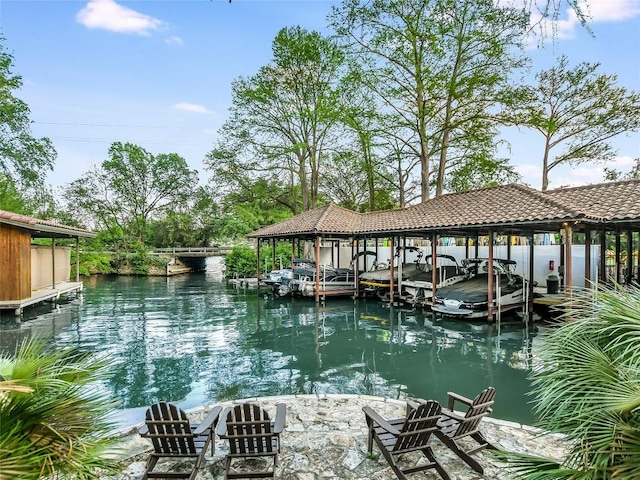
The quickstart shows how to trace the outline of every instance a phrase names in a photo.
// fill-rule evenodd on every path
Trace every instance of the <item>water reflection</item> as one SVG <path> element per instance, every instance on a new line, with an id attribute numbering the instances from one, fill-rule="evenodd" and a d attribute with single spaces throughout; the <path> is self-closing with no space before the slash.
<path id="1" fill-rule="evenodd" d="M 80 298 L 50 311 L 28 310 L 26 322 L 18 323 L 4 316 L 1 326 L 2 349 L 11 351 L 20 339 L 35 333 L 47 335 L 55 345 L 75 344 L 84 349 L 108 355 L 113 360 L 114 376 L 106 386 L 121 403 L 125 420 L 137 421 L 140 410 L 156 400 L 178 401 L 185 408 L 218 400 L 267 395 L 322 393 L 342 393 L 380 395 L 395 398 L 407 396 L 445 400 L 447 390 L 472 395 L 489 384 L 497 388 L 496 416 L 529 423 L 532 419 L 526 396 L 530 385 L 527 379 L 536 334 L 521 327 L 502 327 L 499 333 L 493 325 L 431 319 L 426 313 L 386 308 L 377 301 L 332 300 L 318 307 L 307 299 L 277 299 L 257 295 L 256 291 L 233 288 L 215 277 L 203 274 L 168 278 L 110 277 L 90 280 Z"/>

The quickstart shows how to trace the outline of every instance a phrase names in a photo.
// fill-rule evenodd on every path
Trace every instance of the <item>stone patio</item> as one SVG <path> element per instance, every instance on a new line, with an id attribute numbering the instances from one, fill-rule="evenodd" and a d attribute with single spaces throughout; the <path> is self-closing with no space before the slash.
<path id="1" fill-rule="evenodd" d="M 391 480 L 397 478 L 381 455 L 374 459 L 367 458 L 367 431 L 362 406 L 370 406 L 385 418 L 396 418 L 404 415 L 406 402 L 377 397 L 350 395 L 303 395 L 244 399 L 260 404 L 275 417 L 275 404 L 282 402 L 287 403 L 287 416 L 286 427 L 282 435 L 282 451 L 275 478 L 286 480 L 350 479 L 357 480 Z M 560 461 L 564 456 L 568 448 L 559 435 L 543 434 L 539 429 L 489 418 L 482 421 L 482 430 L 489 441 L 506 450 L 538 454 Z M 436 457 L 454 480 L 496 479 L 505 480 L 513 478 L 503 466 L 484 451 L 475 454 L 485 469 L 484 475 L 476 473 L 433 436 L 431 444 Z M 124 461 L 125 468 L 119 475 L 101 477 L 106 480 L 138 480 L 142 478 L 148 453 L 151 449 L 150 442 L 140 437 L 135 428 L 123 433 L 117 456 Z M 229 448 L 216 436 L 215 456 L 208 455 L 204 466 L 197 475 L 197 480 L 223 480 L 223 459 Z M 206 406 L 186 412 L 192 421 L 200 422 L 212 406 Z M 412 475 L 416 479 L 440 479 L 439 475 L 433 470 Z M 401 460 L 410 464 L 422 461 L 422 455 L 407 454 Z M 237 402 L 222 402 L 217 405 L 227 406 Z M 241 470 L 245 465 L 238 461 L 237 469 Z M 374 454 L 380 453 L 374 443 Z"/>

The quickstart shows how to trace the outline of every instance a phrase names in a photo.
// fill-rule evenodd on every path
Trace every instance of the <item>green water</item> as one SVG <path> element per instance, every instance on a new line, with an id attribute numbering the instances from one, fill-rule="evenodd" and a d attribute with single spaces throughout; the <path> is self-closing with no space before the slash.
<path id="1" fill-rule="evenodd" d="M 527 394 L 530 384 L 527 378 L 539 336 L 521 326 L 502 326 L 499 336 L 496 328 L 487 324 L 440 320 L 434 321 L 429 314 L 387 307 L 374 300 L 331 299 L 319 306 L 307 299 L 275 299 L 230 285 L 209 274 L 193 274 L 174 278 L 104 277 L 87 279 L 81 297 L 55 307 L 44 305 L 28 309 L 21 323 L 3 314 L 0 329 L 0 350 L 12 351 L 21 338 L 35 333 L 48 336 L 55 345 L 78 345 L 87 350 L 107 353 L 113 361 L 114 377 L 105 386 L 121 403 L 122 424 L 138 423 L 148 405 L 158 400 L 174 401 L 187 408 L 222 400 L 271 395 L 336 393 L 376 395 L 394 398 L 415 397 L 445 401 L 447 390 L 471 396 L 490 384 L 497 388 L 495 417 L 526 423 L 534 422 Z"/>

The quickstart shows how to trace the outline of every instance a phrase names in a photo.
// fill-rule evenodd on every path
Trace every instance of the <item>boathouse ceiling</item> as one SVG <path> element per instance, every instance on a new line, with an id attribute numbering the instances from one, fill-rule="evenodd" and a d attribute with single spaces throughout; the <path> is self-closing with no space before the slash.
<path id="1" fill-rule="evenodd" d="M 313 239 L 318 236 L 336 239 L 365 238 L 378 238 L 390 236 L 420 237 L 433 235 L 456 236 L 486 235 L 490 232 L 501 234 L 525 235 L 548 232 L 557 232 L 566 225 L 572 225 L 573 231 L 582 232 L 588 230 L 640 230 L 640 179 L 552 190 L 544 192 L 523 185 L 513 184 L 444 195 L 419 204 L 401 209 L 363 213 L 354 212 L 333 204 L 317 208 L 253 232 L 247 237 L 261 239 Z"/>
<path id="2" fill-rule="evenodd" d="M 29 231 L 32 238 L 66 238 L 89 237 L 95 237 L 96 233 L 75 227 L 65 225 L 50 221 L 22 215 L 2 210 L 0 210 L 0 225 L 4 224 L 16 227 Z"/>

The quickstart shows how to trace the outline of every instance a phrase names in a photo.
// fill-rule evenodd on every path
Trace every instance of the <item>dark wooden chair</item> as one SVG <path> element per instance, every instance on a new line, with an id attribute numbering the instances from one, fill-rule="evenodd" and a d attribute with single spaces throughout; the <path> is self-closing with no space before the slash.
<path id="1" fill-rule="evenodd" d="M 477 472 L 483 473 L 483 467 L 470 455 L 486 448 L 497 449 L 488 442 L 479 430 L 479 426 L 483 417 L 491 414 L 495 396 L 495 391 L 494 387 L 489 387 L 479 394 L 472 400 L 452 392 L 448 392 L 448 409 L 443 408 L 438 426 L 438 431 L 434 434 L 457 455 Z M 477 442 L 477 446 L 467 449 L 460 445 L 459 440 L 465 438 L 470 438 Z M 454 411 L 457 401 L 467 408 L 466 413 L 460 415 Z"/>
<path id="2" fill-rule="evenodd" d="M 202 466 L 207 447 L 211 444 L 211 454 L 214 454 L 215 443 L 212 438 L 222 407 L 214 407 L 203 422 L 197 425 L 190 423 L 184 411 L 173 404 L 165 402 L 160 402 L 151 406 L 146 413 L 145 425 L 139 431 L 142 437 L 149 438 L 152 442 L 154 450 L 150 455 L 144 475 L 143 480 L 150 478 L 186 478 L 194 480 L 198 469 Z M 190 471 L 153 471 L 160 459 L 181 460 L 187 458 L 195 458 L 195 464 Z"/>
<path id="3" fill-rule="evenodd" d="M 266 410 L 253 403 L 244 403 L 235 406 L 226 408 L 223 413 L 217 430 L 219 437 L 229 441 L 229 452 L 225 459 L 225 479 L 232 478 L 275 478 L 275 471 L 278 464 L 278 457 L 281 447 L 280 435 L 285 426 L 286 410 L 286 404 L 277 404 L 275 421 L 271 421 Z M 248 471 L 236 472 L 232 471 L 232 461 L 236 459 L 265 457 L 273 459 L 273 467 L 258 471 Z"/>
<path id="4" fill-rule="evenodd" d="M 369 407 L 363 407 L 368 428 L 368 451 L 371 455 L 374 440 L 398 478 L 402 480 L 407 479 L 407 474 L 434 468 L 444 480 L 451 479 L 448 474 L 436 459 L 428 443 L 431 435 L 438 430 L 437 423 L 440 419 L 441 407 L 436 401 L 427 401 L 419 404 L 408 405 L 406 417 L 388 420 L 384 419 Z M 402 454 L 421 450 L 429 462 L 404 469 L 399 465 L 397 457 Z"/>

